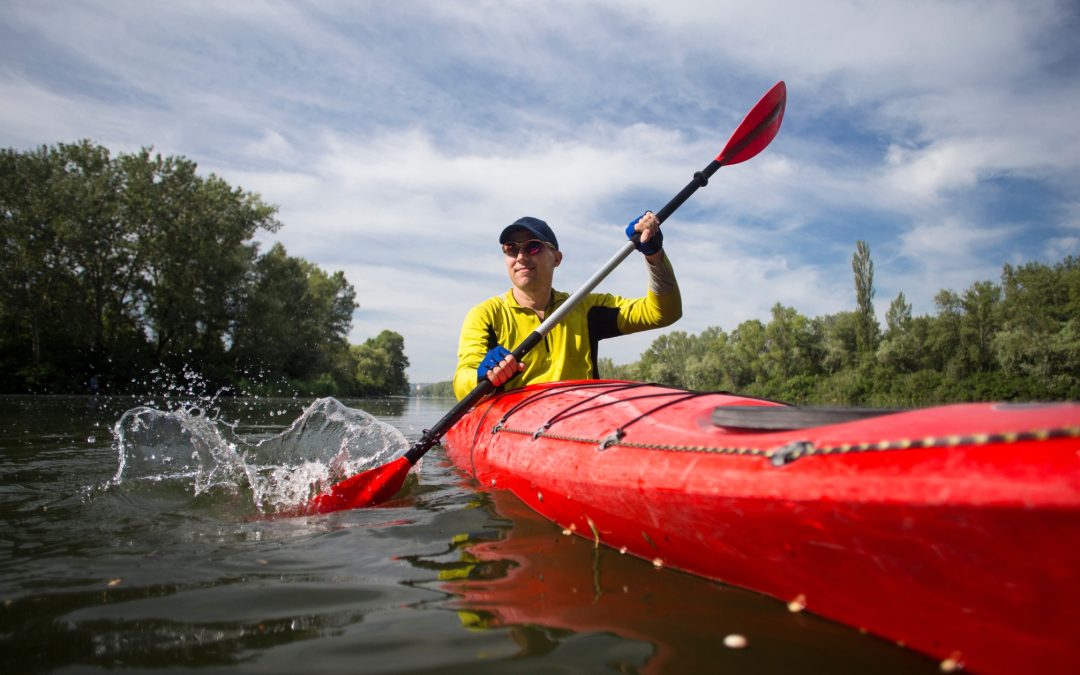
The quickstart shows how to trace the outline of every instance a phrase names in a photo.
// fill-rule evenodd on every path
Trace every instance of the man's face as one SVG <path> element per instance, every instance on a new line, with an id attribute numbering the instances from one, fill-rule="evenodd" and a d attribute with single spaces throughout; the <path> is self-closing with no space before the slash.
<path id="1" fill-rule="evenodd" d="M 548 245 L 543 245 L 535 255 L 530 255 L 523 244 L 537 238 L 529 232 L 522 230 L 511 234 L 510 243 L 517 244 L 516 255 L 504 253 L 504 261 L 512 284 L 518 289 L 526 291 L 550 289 L 552 283 L 554 268 L 560 264 L 563 254 Z"/>

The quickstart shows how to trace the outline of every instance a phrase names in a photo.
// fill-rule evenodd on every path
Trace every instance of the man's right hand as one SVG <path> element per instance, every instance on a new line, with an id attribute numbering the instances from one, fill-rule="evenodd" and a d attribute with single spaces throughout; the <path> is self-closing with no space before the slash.
<path id="1" fill-rule="evenodd" d="M 501 386 L 525 369 L 524 364 L 517 361 L 510 351 L 498 344 L 488 352 L 477 369 L 478 381 L 486 377 L 495 387 Z"/>

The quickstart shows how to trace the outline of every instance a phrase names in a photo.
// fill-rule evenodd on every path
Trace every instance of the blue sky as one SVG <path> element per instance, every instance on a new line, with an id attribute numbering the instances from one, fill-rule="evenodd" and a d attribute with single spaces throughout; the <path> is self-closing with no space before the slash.
<path id="1" fill-rule="evenodd" d="M 180 155 L 279 206 L 283 230 L 260 238 L 349 278 L 359 302 L 350 339 L 357 344 L 387 328 L 403 334 L 413 382 L 450 379 L 460 321 L 470 306 L 509 287 L 496 241 L 500 227 L 525 214 L 544 218 L 554 227 L 566 256 L 555 285 L 571 292 L 621 246 L 624 223 L 646 209 L 658 209 L 718 153 L 749 107 L 779 79 L 788 83 L 788 106 L 782 131 L 770 147 L 749 162 L 725 168 L 665 225 L 665 244 L 684 293 L 684 318 L 669 330 L 731 329 L 750 317 L 765 319 L 777 301 L 813 317 L 854 307 L 851 257 L 859 238 L 872 247 L 879 321 L 896 293 L 903 292 L 919 314 L 934 314 L 933 295 L 943 287 L 962 291 L 978 280 L 998 281 L 1003 263 L 1054 262 L 1080 251 L 1080 4 L 1048 1 L 775 1 L 673 0 L 301 2 L 3 1 L 0 22 L 0 146 L 23 149 L 86 138 L 122 153 L 150 145 L 165 155 Z M 645 292 L 644 263 L 635 255 L 599 289 L 630 296 Z M 636 359 L 659 332 L 606 341 L 601 353 L 622 364 Z"/>

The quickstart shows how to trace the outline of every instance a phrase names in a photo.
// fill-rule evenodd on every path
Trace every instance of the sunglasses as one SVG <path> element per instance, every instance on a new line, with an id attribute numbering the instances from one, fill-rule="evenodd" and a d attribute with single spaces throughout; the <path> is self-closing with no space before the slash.
<path id="1" fill-rule="evenodd" d="M 542 251 L 545 246 L 554 249 L 554 246 L 549 243 L 534 239 L 519 243 L 517 242 L 508 242 L 501 245 L 505 255 L 516 258 L 522 250 L 530 257 L 535 257 Z"/>

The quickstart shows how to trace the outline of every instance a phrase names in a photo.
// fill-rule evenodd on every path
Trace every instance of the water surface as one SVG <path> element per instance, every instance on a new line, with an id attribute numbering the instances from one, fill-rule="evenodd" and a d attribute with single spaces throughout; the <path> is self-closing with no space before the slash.
<path id="1" fill-rule="evenodd" d="M 513 673 L 534 672 L 933 673 L 938 664 L 903 648 L 803 612 L 792 613 L 779 601 L 652 565 L 569 535 L 535 515 L 508 493 L 484 491 L 433 450 L 399 496 L 383 507 L 318 516 L 284 517 L 279 514 L 302 501 L 313 487 L 398 454 L 449 408 L 451 401 L 413 399 L 322 401 L 285 399 L 157 400 L 98 397 L 0 397 L 0 671 L 5 672 L 201 671 L 415 673 Z M 723 646 L 727 635 L 744 636 L 744 649 Z"/>

